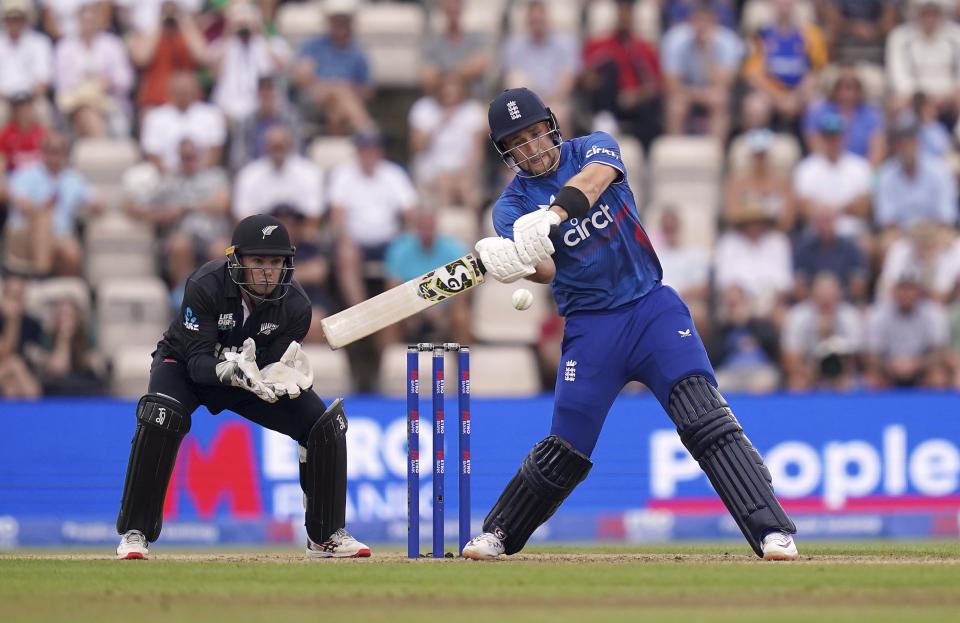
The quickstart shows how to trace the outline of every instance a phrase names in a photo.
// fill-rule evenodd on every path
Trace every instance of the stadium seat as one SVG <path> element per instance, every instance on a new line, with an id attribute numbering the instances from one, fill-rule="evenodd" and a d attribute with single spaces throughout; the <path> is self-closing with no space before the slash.
<path id="1" fill-rule="evenodd" d="M 166 285 L 158 278 L 113 278 L 104 280 L 97 289 L 97 332 L 102 352 L 110 359 L 125 347 L 155 345 L 170 322 L 169 305 L 169 295 Z"/>
<path id="2" fill-rule="evenodd" d="M 794 135 L 786 133 L 780 133 L 775 136 L 769 153 L 770 161 L 775 169 L 783 173 L 790 173 L 801 157 L 801 146 Z M 742 171 L 749 165 L 750 149 L 746 141 L 745 135 L 742 134 L 732 141 L 729 151 L 728 164 L 731 170 Z"/>
<path id="3" fill-rule="evenodd" d="M 635 199 L 638 206 L 643 205 L 644 199 L 644 190 L 647 186 L 644 164 L 645 160 L 642 146 L 638 140 L 629 135 L 621 135 L 616 137 L 621 150 L 621 155 L 629 182 L 634 193 Z"/>
<path id="4" fill-rule="evenodd" d="M 147 391 L 151 361 L 150 355 L 155 347 L 154 344 L 144 345 L 121 346 L 114 353 L 112 359 L 112 367 L 111 390 L 114 396 L 131 399 L 137 399 Z"/>
<path id="5" fill-rule="evenodd" d="M 463 0 L 463 12 L 461 22 L 463 29 L 468 32 L 478 32 L 491 36 L 495 42 L 499 37 L 504 17 L 504 11 L 508 0 Z M 443 32 L 445 21 L 442 10 L 436 4 L 431 11 L 429 19 L 430 25 L 433 32 Z"/>
<path id="6" fill-rule="evenodd" d="M 886 105 L 883 101 L 886 95 L 886 75 L 884 67 L 877 64 L 859 61 L 856 65 L 856 73 L 863 86 L 865 99 L 869 102 L 882 108 Z M 824 92 L 829 92 L 836 78 L 839 68 L 837 64 L 830 64 L 821 71 L 821 87 Z"/>
<path id="7" fill-rule="evenodd" d="M 773 4 L 770 0 L 748 0 L 743 7 L 740 24 L 740 29 L 743 34 L 750 34 L 773 23 L 775 14 Z M 807 0 L 800 0 L 794 6 L 794 17 L 797 23 L 803 24 L 814 22 L 816 17 L 814 4 Z"/>
<path id="8" fill-rule="evenodd" d="M 311 142 L 307 150 L 308 157 L 326 174 L 329 170 L 337 165 L 352 160 L 356 154 L 356 150 L 353 140 L 349 137 L 318 137 Z"/>
<path id="9" fill-rule="evenodd" d="M 477 340 L 494 343 L 517 343 L 532 344 L 537 341 L 542 323 L 553 310 L 549 286 L 525 281 L 509 284 L 505 284 L 489 278 L 483 285 L 474 290 L 471 315 L 472 331 Z M 521 287 L 530 290 L 534 295 L 534 304 L 528 310 L 520 311 L 513 308 L 511 299 L 513 292 Z"/>
<path id="10" fill-rule="evenodd" d="M 385 2 L 365 5 L 356 17 L 355 33 L 358 41 L 367 54 L 374 82 L 380 86 L 403 87 L 412 87 L 417 84 L 420 61 L 420 47 L 424 29 L 425 15 L 423 10 L 415 4 Z"/>
<path id="11" fill-rule="evenodd" d="M 669 196 L 661 201 L 655 201 L 648 205 L 643 214 L 643 226 L 647 232 L 656 231 L 659 227 L 663 212 L 669 207 L 680 214 L 683 222 L 683 230 L 681 236 L 681 245 L 688 247 L 694 247 L 709 253 L 714 247 L 717 235 L 718 207 L 716 203 L 708 203 L 678 198 L 671 199 Z"/>
<path id="12" fill-rule="evenodd" d="M 648 42 L 654 44 L 659 41 L 661 33 L 661 25 L 659 4 L 657 0 L 639 0 L 635 6 L 634 15 L 634 30 L 642 38 Z M 586 20 L 587 24 L 587 38 L 593 38 L 611 34 L 615 26 L 617 6 L 613 0 L 595 0 L 588 4 Z"/>
<path id="13" fill-rule="evenodd" d="M 471 371 L 471 395 L 476 396 L 526 396 L 540 393 L 539 373 L 534 352 L 531 348 L 524 346 L 471 345 L 470 365 Z M 393 344 L 384 349 L 380 367 L 380 393 L 388 396 L 399 397 L 405 395 L 406 380 L 406 344 Z M 420 388 L 421 401 L 426 405 L 431 393 L 432 352 L 421 352 L 419 356 Z M 456 353 L 446 352 L 445 357 L 445 378 L 455 378 L 458 363 Z M 445 384 L 445 395 L 449 398 L 457 396 L 457 385 L 449 382 Z"/>
<path id="14" fill-rule="evenodd" d="M 683 182 L 700 181 L 719 182 L 723 164 L 723 154 L 721 144 L 715 139 L 708 136 L 682 136 L 666 135 L 655 139 L 650 150 L 650 163 L 652 180 L 654 184 L 664 181 L 679 181 Z"/>
<path id="15" fill-rule="evenodd" d="M 36 318 L 43 326 L 48 327 L 52 326 L 53 316 L 57 302 L 65 298 L 73 299 L 84 318 L 90 318 L 91 306 L 91 295 L 90 288 L 86 281 L 78 277 L 60 277 L 41 280 L 32 280 L 28 282 L 25 292 L 25 307 L 28 313 Z"/>
<path id="16" fill-rule="evenodd" d="M 327 23 L 323 9 L 323 2 L 316 0 L 306 2 L 293 2 L 283 3 L 278 7 L 275 22 L 277 33 L 284 38 L 295 48 L 308 39 L 319 34 L 326 33 Z"/>
<path id="17" fill-rule="evenodd" d="M 470 209 L 457 207 L 445 207 L 437 211 L 437 230 L 456 239 L 466 247 L 467 251 L 472 251 L 475 244 L 479 237 L 477 218 L 476 212 Z"/>
<path id="18" fill-rule="evenodd" d="M 157 273 L 153 231 L 149 226 L 135 221 L 121 213 L 117 212 L 105 215 L 89 222 L 86 227 L 84 244 L 86 252 L 86 277 L 95 288 L 105 279 L 120 277 L 132 277 L 151 276 Z"/>
<path id="19" fill-rule="evenodd" d="M 131 139 L 89 138 L 76 140 L 71 153 L 71 163 L 97 191 L 97 198 L 111 208 L 119 207 L 123 199 L 121 180 L 124 171 L 140 160 L 140 152 L 136 143 Z"/>
<path id="20" fill-rule="evenodd" d="M 314 372 L 314 391 L 328 402 L 332 399 L 350 393 L 352 389 L 349 361 L 345 351 L 341 350 L 331 350 L 327 345 L 313 344 L 305 344 L 302 348 L 310 362 Z"/>
<path id="21" fill-rule="evenodd" d="M 547 10 L 550 22 L 550 28 L 554 31 L 578 36 L 581 24 L 581 9 L 580 2 L 568 0 L 554 0 L 548 3 Z M 510 11 L 509 22 L 510 32 L 515 34 L 526 32 L 526 18 L 527 10 L 523 3 L 515 3 Z"/>

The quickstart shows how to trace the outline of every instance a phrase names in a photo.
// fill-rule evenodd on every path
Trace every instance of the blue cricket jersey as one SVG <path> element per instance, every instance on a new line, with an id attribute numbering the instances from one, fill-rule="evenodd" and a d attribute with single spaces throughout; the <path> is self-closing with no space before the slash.
<path id="1" fill-rule="evenodd" d="M 626 178 L 617 142 L 607 133 L 597 132 L 562 142 L 559 166 L 551 173 L 537 178 L 515 177 L 495 204 L 493 211 L 493 224 L 498 235 L 512 239 L 514 221 L 524 214 L 549 207 L 560 189 L 587 164 L 598 162 L 619 170 L 619 176 L 601 195 L 585 217 L 569 219 L 560 225 L 560 239 L 553 240 L 556 251 L 553 256 L 557 269 L 556 277 L 551 284 L 560 315 L 566 316 L 574 312 L 609 310 L 634 302 L 654 289 L 662 279 L 662 271 L 659 261 L 641 224 L 633 195 Z"/>

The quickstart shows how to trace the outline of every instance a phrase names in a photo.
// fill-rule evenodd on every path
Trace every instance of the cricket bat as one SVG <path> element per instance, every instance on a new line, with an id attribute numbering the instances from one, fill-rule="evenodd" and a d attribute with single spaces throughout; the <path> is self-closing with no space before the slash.
<path id="1" fill-rule="evenodd" d="M 471 252 L 464 256 L 362 302 L 323 319 L 321 325 L 327 342 L 332 349 L 341 348 L 472 288 L 483 282 L 486 270 L 479 258 Z"/>

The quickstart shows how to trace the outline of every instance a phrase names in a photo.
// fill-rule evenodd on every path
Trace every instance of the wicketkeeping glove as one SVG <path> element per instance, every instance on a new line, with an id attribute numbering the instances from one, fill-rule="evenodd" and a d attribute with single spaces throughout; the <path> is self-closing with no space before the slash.
<path id="1" fill-rule="evenodd" d="M 221 383 L 245 389 L 253 393 L 263 400 L 269 403 L 274 403 L 277 399 L 276 395 L 272 388 L 265 383 L 256 362 L 256 346 L 253 338 L 247 338 L 244 342 L 240 352 L 228 352 L 224 354 L 225 361 L 216 364 L 216 373 Z"/>
<path id="2" fill-rule="evenodd" d="M 555 248 L 549 237 L 551 226 L 559 225 L 561 221 L 559 214 L 549 210 L 541 209 L 522 216 L 515 221 L 513 226 L 514 238 L 519 259 L 526 264 L 534 265 L 550 257 L 554 252 Z"/>
<path id="3" fill-rule="evenodd" d="M 303 352 L 298 342 L 292 341 L 278 362 L 266 365 L 262 371 L 263 381 L 272 388 L 277 397 L 288 396 L 293 400 L 312 386 L 314 378 L 312 367 L 307 356 Z"/>
<path id="4" fill-rule="evenodd" d="M 536 272 L 534 266 L 523 262 L 519 258 L 515 244 L 512 240 L 498 237 L 488 237 L 480 240 L 476 243 L 475 248 L 488 273 L 497 280 L 507 284 Z"/>

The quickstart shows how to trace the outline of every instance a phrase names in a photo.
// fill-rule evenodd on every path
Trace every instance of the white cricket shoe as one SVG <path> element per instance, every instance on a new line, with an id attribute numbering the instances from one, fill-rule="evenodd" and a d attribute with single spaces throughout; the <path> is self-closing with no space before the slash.
<path id="1" fill-rule="evenodd" d="M 799 555 L 795 542 L 790 534 L 778 531 L 773 531 L 763 537 L 762 542 L 763 560 L 793 560 L 798 559 Z"/>
<path id="2" fill-rule="evenodd" d="M 368 546 L 352 537 L 346 529 L 340 528 L 328 540 L 318 544 L 308 537 L 306 547 L 306 556 L 312 558 L 362 558 L 371 556 L 371 551 Z"/>
<path id="3" fill-rule="evenodd" d="M 496 559 L 505 552 L 505 548 L 502 542 L 497 536 L 492 533 L 485 532 L 469 541 L 464 547 L 462 553 L 464 557 L 476 560 L 492 560 Z"/>
<path id="4" fill-rule="evenodd" d="M 138 530 L 129 530 L 122 536 L 121 541 L 116 550 L 116 558 L 119 560 L 144 559 L 148 559 L 148 544 L 147 540 L 142 532 Z"/>

